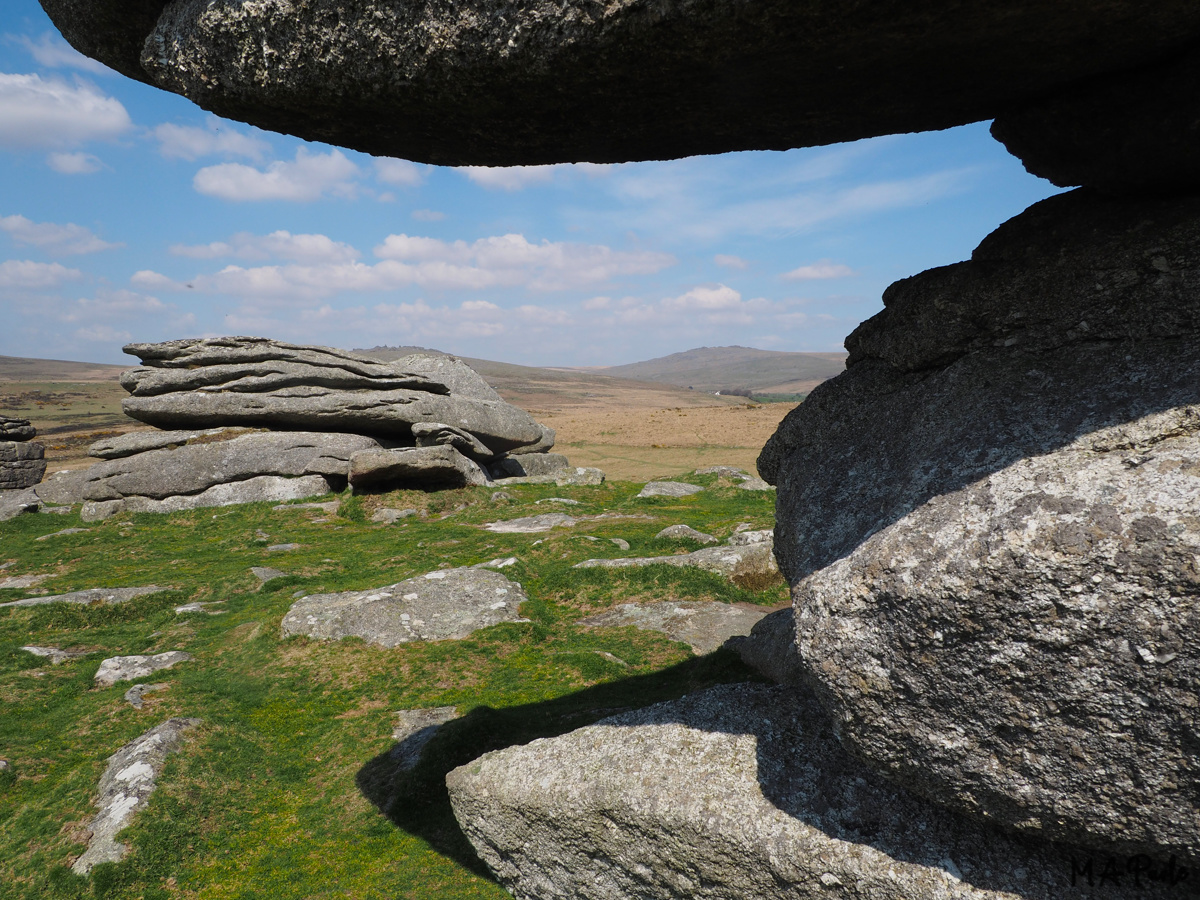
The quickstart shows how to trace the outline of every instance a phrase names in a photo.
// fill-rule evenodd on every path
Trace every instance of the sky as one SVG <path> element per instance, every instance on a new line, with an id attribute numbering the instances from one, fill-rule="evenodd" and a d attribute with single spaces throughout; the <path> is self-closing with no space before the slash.
<path id="1" fill-rule="evenodd" d="M 698 347 L 738 345 L 785 351 L 836 351 L 858 323 L 880 311 L 887 284 L 929 268 L 962 260 L 995 226 L 1058 189 L 1028 174 L 979 123 L 941 132 L 890 136 L 818 148 L 726 154 L 669 161 L 486 169 L 435 167 L 312 143 L 212 116 L 185 99 L 124 77 L 70 49 L 35 0 L 5 0 L 0 25 L 0 355 L 125 363 L 124 343 L 239 334 L 346 348 L 411 345 L 526 365 L 614 366 Z"/>

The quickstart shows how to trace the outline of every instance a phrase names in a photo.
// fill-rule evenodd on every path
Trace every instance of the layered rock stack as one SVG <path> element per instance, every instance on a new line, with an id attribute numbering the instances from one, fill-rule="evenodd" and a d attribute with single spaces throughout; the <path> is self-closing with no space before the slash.
<path id="1" fill-rule="evenodd" d="M 46 469 L 43 445 L 32 440 L 36 435 L 36 429 L 29 420 L 0 415 L 0 490 L 19 490 L 32 487 L 41 481 Z"/>
<path id="2" fill-rule="evenodd" d="M 763 449 L 759 473 L 778 486 L 776 554 L 794 590 L 794 638 L 775 667 L 792 687 L 733 686 L 630 714 L 557 738 L 496 752 L 450 774 L 451 799 L 464 832 L 501 882 L 520 898 L 1016 898 L 1193 896 L 1200 877 L 1200 180 L 1196 95 L 1200 74 L 1200 4 L 1068 0 L 831 4 L 766 0 L 638 0 L 617 4 L 426 4 L 310 5 L 42 1 L 74 46 L 137 78 L 179 92 L 221 115 L 373 152 L 445 164 L 501 165 L 659 158 L 730 149 L 782 149 L 994 119 L 993 132 L 1036 173 L 1078 190 L 1043 201 L 994 231 L 967 261 L 902 280 L 885 292 L 885 310 L 850 336 L 848 371 L 816 389 Z"/>
<path id="3" fill-rule="evenodd" d="M 389 364 L 329 348 L 294 345 L 262 338 L 234 337 L 129 345 L 124 349 L 145 363 L 122 374 L 121 384 L 131 393 L 122 403 L 125 413 L 160 430 L 135 432 L 96 443 L 89 452 L 102 460 L 83 473 L 79 490 L 87 519 L 103 518 L 118 511 L 166 511 L 239 502 L 299 499 L 353 486 L 357 489 L 430 488 L 490 483 L 489 465 L 522 468 L 521 460 L 534 457 L 543 468 L 566 467 L 566 459 L 551 452 L 554 433 L 499 397 L 480 376 L 456 358 L 421 353 Z"/>

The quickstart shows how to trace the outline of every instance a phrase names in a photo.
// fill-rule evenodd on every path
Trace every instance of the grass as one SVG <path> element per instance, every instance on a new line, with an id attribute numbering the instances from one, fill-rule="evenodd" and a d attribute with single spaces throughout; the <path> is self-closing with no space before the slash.
<path id="1" fill-rule="evenodd" d="M 0 590 L 0 601 L 98 586 L 164 585 L 170 590 L 117 606 L 50 605 L 0 610 L 0 756 L 12 764 L 0 777 L 0 899 L 67 898 L 496 898 L 508 896 L 482 869 L 451 816 L 443 782 L 446 771 L 484 752 L 577 728 L 614 712 L 676 697 L 711 684 L 755 678 L 726 650 L 698 658 L 689 647 L 652 631 L 581 627 L 577 620 L 622 602 L 683 599 L 775 605 L 787 596 L 782 586 L 752 593 L 694 568 L 572 569 L 588 557 L 682 553 L 696 545 L 654 538 L 661 528 L 680 521 L 724 539 L 742 522 L 761 528 L 773 524 L 773 496 L 743 491 L 714 475 L 689 478 L 709 489 L 687 498 L 637 500 L 638 484 L 616 482 L 596 487 L 514 486 L 501 504 L 482 487 L 438 493 L 404 492 L 343 498 L 339 515 L 258 504 L 171 514 L 122 516 L 92 525 L 71 516 L 25 516 L 0 524 L 2 575 L 54 573 L 34 591 Z M 520 611 L 530 622 L 496 625 L 460 641 L 408 644 L 388 651 L 353 639 L 332 643 L 280 638 L 280 621 L 298 591 L 313 593 L 383 586 L 421 573 L 511 555 L 520 561 L 503 572 L 523 585 L 530 598 Z M 173 714 L 204 720 L 167 764 L 149 806 L 122 836 L 132 850 L 123 862 L 97 867 L 87 879 L 72 875 L 68 865 L 83 849 L 94 793 L 109 754 Z M 91 679 L 105 656 L 186 649 L 195 659 L 145 679 L 169 684 L 137 710 L 121 699 L 128 683 L 98 690 Z M 391 756 L 395 709 L 456 705 L 462 717 L 441 729 L 415 770 L 398 772 Z M 611 516 L 540 534 L 494 534 L 479 527 L 486 522 L 549 511 Z M 18 648 L 30 644 L 89 650 L 91 655 L 55 666 Z M 369 521 L 382 506 L 419 509 L 421 514 L 387 527 Z M 175 614 L 173 607 L 192 600 L 221 601 L 222 615 Z M 269 565 L 290 573 L 261 587 L 249 567 Z M 569 507 L 535 501 L 557 496 L 581 501 Z M 66 527 L 84 527 L 81 533 L 36 540 Z M 292 553 L 269 552 L 278 543 L 300 544 Z M 618 550 L 614 536 L 630 542 L 630 551 Z"/>

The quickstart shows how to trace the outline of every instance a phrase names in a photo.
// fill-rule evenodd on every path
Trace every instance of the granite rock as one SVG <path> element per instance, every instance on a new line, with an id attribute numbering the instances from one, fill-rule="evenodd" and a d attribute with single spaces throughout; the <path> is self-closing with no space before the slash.
<path id="1" fill-rule="evenodd" d="M 95 683 L 101 687 L 109 687 L 118 682 L 141 678 L 192 659 L 190 654 L 180 651 L 170 651 L 153 655 L 135 655 L 112 657 L 102 661 L 98 670 L 94 676 Z"/>
<path id="2" fill-rule="evenodd" d="M 576 564 L 575 568 L 618 568 L 660 565 L 695 567 L 724 576 L 735 584 L 750 590 L 760 590 L 781 582 L 781 576 L 773 551 L 773 545 L 770 540 L 746 544 L 704 548 L 687 554 L 653 557 L 602 559 L 590 559 Z"/>
<path id="3" fill-rule="evenodd" d="M 102 604 L 107 605 L 127 602 L 135 598 L 171 589 L 153 585 L 141 587 L 119 588 L 94 588 L 54 595 L 32 597 L 0 604 L 0 608 L 9 607 L 25 607 L 43 605 L 54 603 L 68 603 L 82 605 Z"/>
<path id="4" fill-rule="evenodd" d="M 118 459 L 153 450 L 179 447 L 194 441 L 211 442 L 215 439 L 226 439 L 239 436 L 247 431 L 243 429 L 233 429 L 216 428 L 199 431 L 187 430 L 164 431 L 160 430 L 136 431 L 102 439 L 89 446 L 89 456 L 102 459 Z"/>
<path id="5" fill-rule="evenodd" d="M 748 635 L 754 626 L 770 612 L 766 608 L 715 602 L 664 601 L 652 603 L 623 603 L 603 613 L 579 620 L 578 624 L 593 627 L 619 627 L 628 626 L 664 633 L 672 639 L 689 644 L 697 654 L 711 653 L 726 643 L 731 637 Z"/>
<path id="6" fill-rule="evenodd" d="M 681 524 L 676 524 L 663 529 L 654 536 L 660 539 L 678 540 L 682 539 L 695 541 L 704 544 L 714 544 L 720 542 L 715 536 L 701 532 L 687 525 Z"/>
<path id="7" fill-rule="evenodd" d="M 25 442 L 33 439 L 37 433 L 36 429 L 29 420 L 25 419 L 0 415 L 0 442 Z"/>
<path id="8" fill-rule="evenodd" d="M 21 650 L 36 656 L 48 659 L 52 665 L 59 665 L 65 662 L 90 655 L 94 651 L 80 650 L 66 650 L 58 648 L 31 645 L 19 647 Z"/>
<path id="9" fill-rule="evenodd" d="M 40 482 L 46 469 L 43 446 L 39 443 L 26 441 L 0 441 L 0 490 L 20 490 L 32 487 Z"/>
<path id="10" fill-rule="evenodd" d="M 81 519 L 86 522 L 103 520 L 121 512 L 169 513 L 192 509 L 258 502 L 285 502 L 328 494 L 334 488 L 323 475 L 308 475 L 297 477 L 266 475 L 228 483 L 217 484 L 197 494 L 175 495 L 159 499 L 134 495 L 113 500 L 85 502 L 80 513 Z"/>
<path id="11" fill-rule="evenodd" d="M 704 491 L 703 487 L 687 483 L 667 481 L 660 482 L 648 482 L 636 496 L 640 498 L 657 497 L 671 497 L 675 498 L 687 496 Z"/>
<path id="12" fill-rule="evenodd" d="M 520 585 L 489 569 L 467 567 L 435 571 L 378 589 L 330 594 L 316 594 L 301 598 L 289 609 L 282 622 L 282 636 L 302 635 L 321 640 L 337 640 L 357 636 L 368 643 L 389 647 L 413 641 L 433 641 L 464 638 L 476 630 L 504 622 L 522 621 L 517 608 L 528 598 Z"/>
<path id="13" fill-rule="evenodd" d="M 5 521 L 26 513 L 38 512 L 43 505 L 41 499 L 33 488 L 25 488 L 23 489 L 0 489 L 0 521 Z"/>
<path id="14" fill-rule="evenodd" d="M 496 533 L 538 533 L 561 527 L 571 527 L 577 524 L 579 520 L 564 513 L 545 513 L 536 515 L 488 523 L 484 527 L 489 531 Z"/>
<path id="15" fill-rule="evenodd" d="M 486 474 L 480 466 L 450 445 L 439 444 L 435 446 L 387 450 L 383 449 L 369 450 L 356 453 L 350 458 L 349 483 L 356 491 L 419 487 L 448 486 L 452 487 L 481 486 L 489 483 Z"/>
<path id="16" fill-rule="evenodd" d="M 547 452 L 529 452 L 527 453 L 511 454 L 495 461 L 489 466 L 489 472 L 494 480 L 514 477 L 555 475 L 569 468 L 568 458 L 564 455 Z"/>

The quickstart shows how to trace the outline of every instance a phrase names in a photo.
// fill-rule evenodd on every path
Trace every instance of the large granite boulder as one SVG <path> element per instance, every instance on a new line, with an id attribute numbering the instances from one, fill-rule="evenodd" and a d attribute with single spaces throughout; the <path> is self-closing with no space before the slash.
<path id="1" fill-rule="evenodd" d="M 968 262 L 927 272 L 889 288 L 885 310 L 850 336 L 848 372 L 818 388 L 785 420 L 758 460 L 763 475 L 779 485 L 776 555 L 793 588 L 797 641 L 804 671 L 836 718 L 842 740 L 890 777 L 944 805 L 1023 831 L 1121 853 L 1200 857 L 1200 701 L 1200 322 L 1200 198 L 1117 203 L 1079 191 L 1042 202 L 994 232 Z"/>
<path id="2" fill-rule="evenodd" d="M 41 481 L 47 465 L 44 456 L 44 448 L 40 443 L 25 441 L 0 441 L 0 490 L 21 490 L 35 486 Z"/>
<path id="3" fill-rule="evenodd" d="M 542 441 L 542 429 L 527 413 L 501 400 L 454 394 L 443 382 L 364 357 L 326 348 L 297 346 L 260 338 L 235 337 L 128 345 L 125 351 L 140 357 L 146 365 L 123 373 L 122 384 L 132 393 L 121 405 L 128 416 L 163 429 L 192 429 L 233 426 L 358 433 L 383 437 L 411 445 L 415 443 L 414 426 L 429 424 L 463 430 L 467 446 L 477 439 L 486 458 Z M 443 366 L 454 370 L 463 364 L 456 360 Z M 468 380 L 457 370 L 458 380 Z"/>
<path id="4" fill-rule="evenodd" d="M 807 0 L 636 0 L 600 5 L 576 1 L 513 3 L 479 0 L 456 4 L 375 0 L 349 5 L 328 0 L 306 3 L 163 0 L 42 0 L 44 8 L 72 45 L 116 69 L 187 97 L 218 115 L 366 152 L 448 165 L 505 165 L 587 160 L 605 162 L 834 143 L 877 134 L 934 129 L 993 117 L 1003 109 L 1096 74 L 1150 64 L 1200 38 L 1200 9 L 1185 0 L 1085 2 L 1081 0 L 983 0 L 970 4 L 948 2 L 823 4 Z"/>
<path id="5" fill-rule="evenodd" d="M 743 684 L 712 688 L 675 701 L 615 716 L 568 734 L 492 752 L 449 773 L 446 780 L 455 817 L 478 854 L 508 891 L 521 900 L 744 900 L 815 900 L 836 897 L 872 900 L 1054 900 L 1092 896 L 1182 898 L 1191 882 L 1170 883 L 1179 868 L 1163 858 L 1111 862 L 1118 877 L 1094 891 L 1107 862 L 1080 851 L 1032 844 L 955 815 L 888 782 L 850 754 L 837 741 L 834 728 L 811 697 L 774 686 Z"/>
<path id="6" fill-rule="evenodd" d="M 416 487 L 452 487 L 481 486 L 489 483 L 487 475 L 480 466 L 451 446 L 440 445 L 393 450 L 379 449 L 356 452 L 350 459 L 349 483 L 357 491 L 377 488 Z"/>

